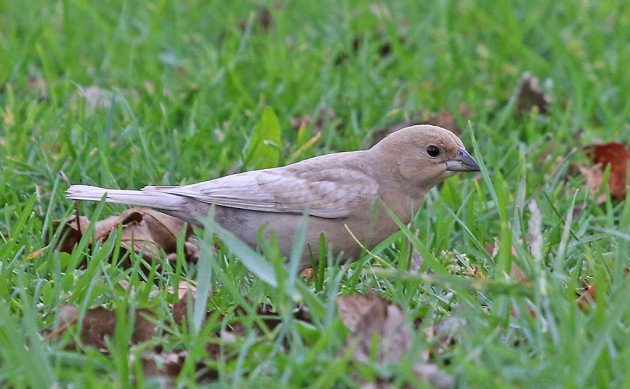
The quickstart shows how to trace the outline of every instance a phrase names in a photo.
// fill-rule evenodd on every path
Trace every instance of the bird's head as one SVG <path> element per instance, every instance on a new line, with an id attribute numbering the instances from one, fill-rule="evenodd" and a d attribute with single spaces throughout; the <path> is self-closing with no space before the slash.
<path id="1" fill-rule="evenodd" d="M 452 132 L 440 127 L 429 125 L 414 125 L 392 133 L 374 146 L 373 150 L 388 161 L 387 165 L 394 165 L 394 173 L 400 174 L 407 184 L 419 190 L 427 190 L 436 185 L 457 172 L 478 172 L 480 169 L 478 164 L 466 150 L 461 140 Z"/>

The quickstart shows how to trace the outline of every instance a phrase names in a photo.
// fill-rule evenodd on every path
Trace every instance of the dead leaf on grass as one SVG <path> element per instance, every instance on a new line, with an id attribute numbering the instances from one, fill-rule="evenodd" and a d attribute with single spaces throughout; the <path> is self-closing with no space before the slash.
<path id="1" fill-rule="evenodd" d="M 400 307 L 377 296 L 373 291 L 365 295 L 356 295 L 337 297 L 338 312 L 345 326 L 351 331 L 346 343 L 348 347 L 355 347 L 353 356 L 359 362 L 363 363 L 368 362 L 375 351 L 375 362 L 379 364 L 398 363 L 405 354 L 411 350 L 413 339 L 413 328 L 406 320 Z M 438 365 L 424 362 L 414 363 L 414 374 L 418 380 L 428 383 L 437 388 L 450 388 L 453 384 L 453 378 L 441 370 Z M 456 330 L 455 326 L 450 327 L 446 325 L 433 327 L 433 336 L 444 338 L 446 342 L 452 342 L 452 337 Z M 361 388 L 391 387 L 391 379 L 381 377 L 377 377 L 375 382 L 364 383 Z M 405 385 L 417 385 L 416 381 Z M 373 351 L 373 345 L 378 349 Z"/>
<path id="2" fill-rule="evenodd" d="M 360 295 L 342 296 L 337 299 L 338 307 L 338 312 L 345 326 L 350 330 L 351 334 L 348 340 L 349 345 L 356 344 L 353 357 L 360 362 L 368 362 L 372 353 L 372 345 L 375 338 L 377 343 L 376 363 L 395 363 L 410 350 L 413 337 L 411 327 L 404 317 L 402 310 L 397 306 L 381 298 L 373 292 L 366 295 Z"/>
<path id="3" fill-rule="evenodd" d="M 530 111 L 535 108 L 541 113 L 548 113 L 548 107 L 552 102 L 552 98 L 547 93 L 539 84 L 539 79 L 529 72 L 525 72 L 521 77 L 516 92 L 516 108 L 519 113 L 525 113 Z"/>
<path id="4" fill-rule="evenodd" d="M 107 344 L 106 339 L 112 337 L 115 331 L 117 320 L 117 312 L 101 307 L 89 309 L 85 312 L 80 331 L 80 336 L 81 342 L 85 345 L 93 347 L 103 352 L 107 352 Z M 134 327 L 130 344 L 134 344 L 150 340 L 155 335 L 155 326 L 149 318 L 154 316 L 152 312 L 146 309 L 140 309 L 135 312 Z M 78 322 L 78 308 L 74 306 L 64 306 L 60 308 L 59 326 L 46 336 L 48 339 L 59 336 L 71 326 Z"/>
<path id="5" fill-rule="evenodd" d="M 184 246 L 184 254 L 187 260 L 197 261 L 199 253 L 199 248 L 192 240 L 192 230 L 188 224 L 178 219 L 154 210 L 146 208 L 132 208 L 119 215 L 111 216 L 95 223 L 92 242 L 107 238 L 111 232 L 116 230 L 118 225 L 122 224 L 121 245 L 128 250 L 132 250 L 142 255 L 147 259 L 158 258 L 163 250 L 169 259 L 175 259 L 177 252 L 177 236 L 184 231 L 186 238 Z M 61 239 L 57 245 L 59 251 L 71 253 L 89 227 L 91 222 L 85 217 L 81 216 L 78 224 L 75 217 L 73 216 L 65 222 L 61 232 Z M 62 222 L 57 220 L 52 224 L 55 231 Z"/>
<path id="6" fill-rule="evenodd" d="M 179 299 L 172 305 L 172 311 L 173 319 L 176 323 L 181 324 L 186 316 L 187 318 L 189 304 L 192 304 L 191 307 L 193 306 L 196 298 L 196 290 L 187 289 L 182 296 L 178 291 Z M 207 319 L 210 314 L 208 311 L 205 319 Z"/>
<path id="7" fill-rule="evenodd" d="M 578 306 L 583 312 L 587 312 L 592 306 L 595 302 L 596 298 L 596 286 L 587 282 L 586 280 L 583 280 L 583 288 L 584 292 L 577 297 L 576 302 Z"/>
<path id="8" fill-rule="evenodd" d="M 610 176 L 608 184 L 608 188 L 612 198 L 620 200 L 625 199 L 627 193 L 628 163 L 630 159 L 630 151 L 624 144 L 617 142 L 590 145 L 583 148 L 590 158 L 593 163 L 591 167 L 582 166 L 578 166 L 579 171 L 584 175 L 591 196 L 595 196 L 601 186 L 606 166 L 610 164 Z M 599 204 L 605 201 L 606 196 L 603 194 L 594 200 Z"/>

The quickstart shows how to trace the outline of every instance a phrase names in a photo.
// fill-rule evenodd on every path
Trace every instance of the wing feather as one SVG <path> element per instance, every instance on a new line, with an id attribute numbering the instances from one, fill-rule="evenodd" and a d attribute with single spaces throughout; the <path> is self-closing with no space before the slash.
<path id="1" fill-rule="evenodd" d="M 349 216 L 353 207 L 371 204 L 378 194 L 378 183 L 364 173 L 355 169 L 339 167 L 321 169 L 296 169 L 278 168 L 247 172 L 224 177 L 196 184 L 178 187 L 148 187 L 143 190 L 155 190 L 188 197 L 204 202 L 227 207 L 269 212 L 301 214 L 307 210 L 310 215 L 325 218 L 343 218 Z"/>

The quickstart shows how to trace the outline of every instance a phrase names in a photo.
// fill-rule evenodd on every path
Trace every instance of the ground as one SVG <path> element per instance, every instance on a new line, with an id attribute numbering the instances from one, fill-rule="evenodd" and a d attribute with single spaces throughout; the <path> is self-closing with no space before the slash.
<path id="1" fill-rule="evenodd" d="M 368 383 L 476 387 L 620 387 L 629 383 L 630 201 L 605 184 L 593 194 L 586 187 L 593 159 L 583 147 L 599 142 L 630 142 L 630 9 L 624 1 L 550 1 L 371 2 L 326 0 L 315 2 L 191 1 L 108 2 L 9 0 L 0 4 L 0 246 L 0 386 L 151 385 L 155 381 L 188 385 L 198 381 L 241 387 L 258 385 L 352 387 Z M 121 188 L 190 183 L 263 166 L 280 165 L 321 154 L 369 147 L 386 130 L 405 122 L 437 122 L 456 131 L 483 166 L 482 173 L 451 178 L 431 192 L 412 224 L 354 264 L 344 266 L 325 256 L 309 276 L 296 277 L 269 246 L 260 254 L 198 230 L 199 259 L 195 262 L 183 253 L 183 238 L 175 255 L 152 260 L 124 250 L 117 230 L 104 241 L 92 242 L 88 233 L 68 254 L 57 249 L 61 230 L 52 222 L 74 215 L 74 205 L 63 198 L 68 182 Z M 408 343 L 402 356 L 356 353 L 361 334 L 348 320 L 341 297 L 359 294 L 384 304 L 390 319 L 400 312 Z M 77 209 L 93 221 L 123 212 L 125 206 L 82 204 Z M 84 324 L 96 315 L 94 309 L 112 320 L 98 346 Z M 195 304 L 180 303 L 186 314 L 175 315 L 178 286 L 197 285 Z M 152 323 L 150 335 L 137 342 L 133 319 L 137 310 Z M 172 358 L 149 366 L 148 359 Z M 237 257 L 247 257 L 247 269 Z"/>

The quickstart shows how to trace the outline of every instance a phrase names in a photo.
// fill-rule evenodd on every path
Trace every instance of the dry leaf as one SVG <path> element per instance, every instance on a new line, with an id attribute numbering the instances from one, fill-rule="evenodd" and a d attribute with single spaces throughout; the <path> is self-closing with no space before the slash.
<path id="1" fill-rule="evenodd" d="M 550 96 L 539 86 L 539 80 L 529 72 L 525 72 L 521 77 L 516 93 L 516 108 L 519 113 L 523 113 L 531 111 L 532 108 L 536 108 L 541 113 L 547 113 L 549 104 L 551 104 L 552 100 Z"/>
<path id="2" fill-rule="evenodd" d="M 78 224 L 75 217 L 71 217 L 68 221 L 65 222 L 60 234 L 62 239 L 57 246 L 57 250 L 61 252 L 71 253 L 73 249 L 79 242 L 82 236 L 82 232 L 86 230 L 89 224 L 89 220 L 85 217 L 81 216 Z M 53 222 L 52 226 L 53 230 L 57 230 L 61 222 L 57 220 Z M 45 242 L 48 244 L 51 242 Z"/>
<path id="3" fill-rule="evenodd" d="M 402 311 L 399 307 L 384 300 L 374 293 L 363 296 L 359 295 L 344 296 L 337 299 L 338 307 L 338 312 L 344 324 L 351 332 L 348 341 L 349 346 L 355 345 L 354 358 L 360 362 L 366 362 L 370 360 L 374 335 L 377 343 L 376 363 L 395 363 L 410 350 L 413 337 L 411 327 L 405 319 Z"/>
<path id="4" fill-rule="evenodd" d="M 368 295 L 355 295 L 337 298 L 339 314 L 345 326 L 349 329 L 351 333 L 347 341 L 349 347 L 355 346 L 354 353 L 355 359 L 360 362 L 367 362 L 371 358 L 373 342 L 377 344 L 376 362 L 382 364 L 399 362 L 402 357 L 410 351 L 413 338 L 412 327 L 405 319 L 401 309 L 397 306 L 379 297 L 371 291 Z M 439 365 L 420 362 L 414 365 L 414 373 L 417 379 L 437 388 L 449 388 L 453 386 L 453 378 L 439 369 Z M 452 319 L 430 328 L 430 337 L 440 338 L 439 344 L 444 348 L 453 342 L 454 334 L 465 325 L 464 321 Z M 376 381 L 362 384 L 360 388 L 389 388 L 394 386 L 391 378 L 376 377 Z M 416 387 L 418 382 L 406 382 L 403 387 Z"/>
<path id="5" fill-rule="evenodd" d="M 151 209 L 137 208 L 125 212 L 120 216 L 126 215 L 121 221 L 123 225 L 121 237 L 121 244 L 128 249 L 133 248 L 136 252 L 141 253 L 146 257 L 158 257 L 161 250 L 170 253 L 176 252 L 177 246 L 177 236 L 182 230 L 189 230 L 189 226 L 181 220 Z M 191 234 L 187 231 L 187 235 Z"/>
<path id="6" fill-rule="evenodd" d="M 577 305 L 582 311 L 587 312 L 595 302 L 596 298 L 596 289 L 595 285 L 589 283 L 583 280 L 584 288 L 584 293 L 579 296 L 576 300 Z"/>
<path id="7" fill-rule="evenodd" d="M 80 337 L 83 344 L 89 346 L 94 347 L 104 352 L 107 352 L 107 346 L 106 339 L 113 336 L 117 321 L 117 312 L 100 307 L 91 309 L 88 309 L 85 313 L 80 331 Z M 134 329 L 132 335 L 131 343 L 134 344 L 150 340 L 155 335 L 155 326 L 149 318 L 153 316 L 152 312 L 146 309 L 138 309 L 135 315 Z M 58 329 L 52 331 L 49 337 L 57 336 L 64 332 L 69 326 L 75 324 L 78 320 L 78 309 L 74 306 L 63 306 L 60 310 L 60 317 Z"/>
<path id="8" fill-rule="evenodd" d="M 173 318 L 176 323 L 181 324 L 183 320 L 187 315 L 189 301 L 194 307 L 194 303 L 196 296 L 196 290 L 193 292 L 192 290 L 188 290 L 173 304 L 172 309 Z M 209 316 L 206 314 L 206 318 Z"/>
<path id="9" fill-rule="evenodd" d="M 128 250 L 133 250 L 148 259 L 159 257 L 162 250 L 166 253 L 168 258 L 172 260 L 176 259 L 177 249 L 177 236 L 184 230 L 187 239 L 184 245 L 184 254 L 187 260 L 197 260 L 199 253 L 199 248 L 192 240 L 192 230 L 188 224 L 178 219 L 154 210 L 146 208 L 132 208 L 119 215 L 112 216 L 97 222 L 94 227 L 93 241 L 107 238 L 111 232 L 117 229 L 118 224 L 122 224 L 121 245 Z M 63 225 L 60 241 L 57 246 L 58 251 L 71 253 L 73 249 L 78 243 L 90 224 L 89 220 L 81 215 L 78 225 L 74 216 Z M 56 230 L 61 222 L 55 221 L 52 228 Z"/>
<path id="10" fill-rule="evenodd" d="M 625 199 L 627 191 L 628 163 L 630 159 L 630 151 L 624 144 L 617 142 L 611 142 L 609 143 L 591 145 L 584 148 L 594 164 L 592 167 L 578 166 L 579 171 L 585 176 L 588 187 L 592 196 L 596 194 L 602 183 L 604 173 L 606 166 L 610 164 L 610 177 L 608 185 L 611 197 L 617 199 L 621 200 Z M 601 203 L 606 199 L 603 195 L 596 199 L 597 204 Z"/>
<path id="11" fill-rule="evenodd" d="M 79 333 L 82 343 L 87 346 L 93 347 L 104 353 L 108 353 L 107 344 L 107 339 L 113 337 L 116 329 L 117 315 L 115 311 L 100 307 L 87 310 Z M 142 361 L 143 373 L 145 377 L 163 377 L 168 384 L 172 384 L 171 379 L 178 376 L 188 356 L 188 350 L 174 350 L 164 351 L 160 344 L 151 351 L 142 355 Z M 130 344 L 135 344 L 148 341 L 154 338 L 156 328 L 151 319 L 154 313 L 145 309 L 136 310 L 133 332 Z M 60 308 L 58 327 L 46 335 L 45 339 L 49 340 L 62 334 L 71 326 L 78 322 L 78 307 L 68 305 Z M 202 362 L 197 362 L 195 365 L 198 382 L 209 382 L 218 379 L 218 372 Z M 221 356 L 233 357 L 229 354 L 225 354 L 221 349 L 226 346 L 212 342 L 204 345 L 208 359 L 215 360 Z M 76 344 L 71 344 L 68 348 L 75 348 Z"/>

